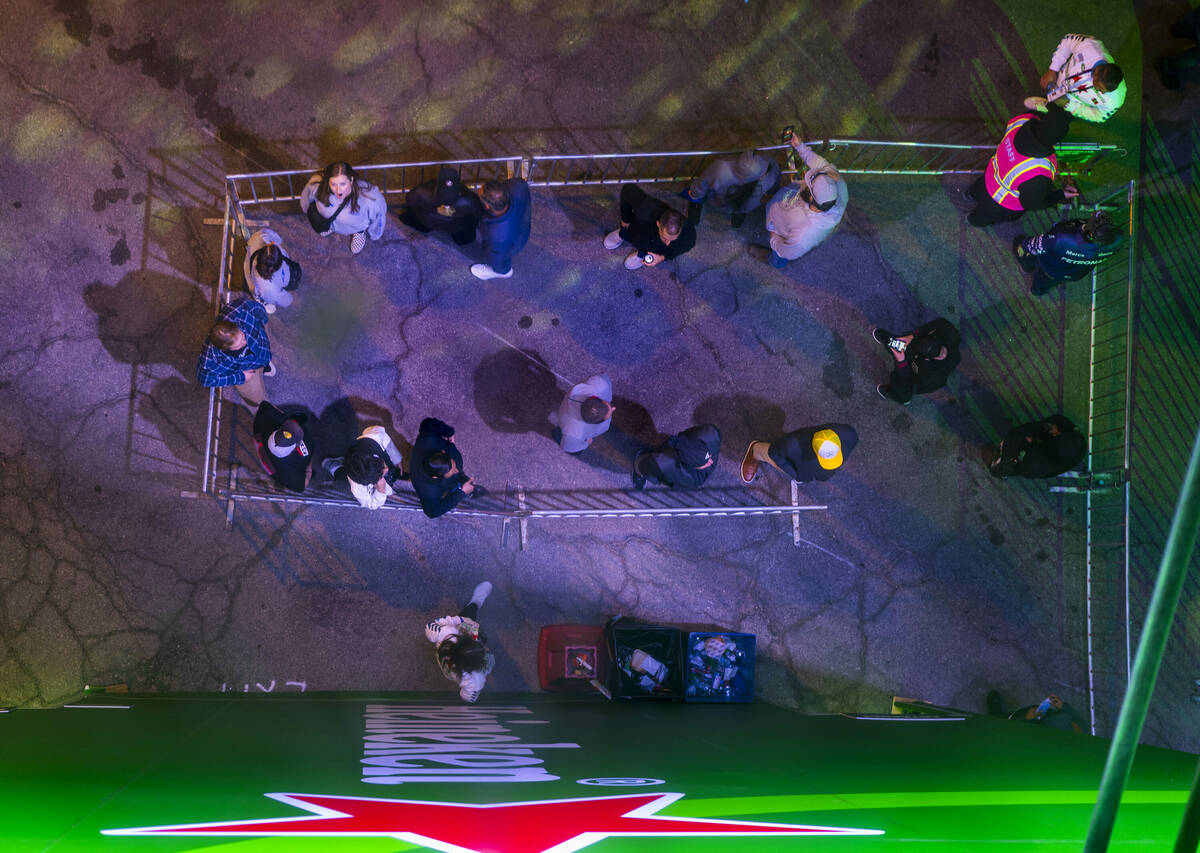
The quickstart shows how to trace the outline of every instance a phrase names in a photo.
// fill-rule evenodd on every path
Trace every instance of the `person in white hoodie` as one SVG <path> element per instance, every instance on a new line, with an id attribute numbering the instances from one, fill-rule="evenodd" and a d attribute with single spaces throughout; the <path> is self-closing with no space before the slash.
<path id="1" fill-rule="evenodd" d="M 436 646 L 436 660 L 445 677 L 459 686 L 459 695 L 466 702 L 475 703 L 495 663 L 494 656 L 485 645 L 486 637 L 481 635 L 478 612 L 492 590 L 492 583 L 485 581 L 475 587 L 470 602 L 455 616 L 445 616 L 428 623 L 425 628 L 426 638 Z"/>
<path id="2" fill-rule="evenodd" d="M 321 465 L 335 481 L 347 483 L 350 491 L 360 505 L 369 510 L 380 509 L 394 492 L 392 487 L 395 480 L 406 479 L 402 470 L 400 452 L 383 426 L 366 427 L 343 457 L 330 457 L 323 460 Z"/>
<path id="3" fill-rule="evenodd" d="M 803 174 L 797 173 L 790 184 L 781 188 L 769 202 L 766 213 L 766 228 L 770 236 L 770 247 L 756 247 L 767 255 L 766 260 L 775 268 L 784 268 L 788 262 L 804 255 L 824 241 L 840 224 L 848 203 L 848 188 L 835 167 L 805 144 L 793 133 L 789 142 L 807 166 Z"/>
<path id="4" fill-rule="evenodd" d="M 345 162 L 336 162 L 329 165 L 321 172 L 313 175 L 302 191 L 299 200 L 301 208 L 316 231 L 323 236 L 333 233 L 351 236 L 350 249 L 356 255 L 365 247 L 367 237 L 378 241 L 382 236 L 386 222 L 387 207 L 382 191 L 359 177 L 352 166 Z"/>
<path id="5" fill-rule="evenodd" d="M 1125 100 L 1126 88 L 1122 71 L 1100 40 L 1088 35 L 1068 34 L 1062 40 L 1053 54 L 1049 68 L 1039 81 L 1046 97 L 1035 96 L 1026 99 L 1024 105 L 1029 109 L 1045 112 L 1047 102 L 1056 102 L 1073 116 L 1097 123 L 1104 122 L 1118 110 Z"/>

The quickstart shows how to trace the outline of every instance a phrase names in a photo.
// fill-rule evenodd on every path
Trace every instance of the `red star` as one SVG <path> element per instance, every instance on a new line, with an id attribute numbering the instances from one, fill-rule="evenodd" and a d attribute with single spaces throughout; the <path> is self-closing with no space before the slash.
<path id="1" fill-rule="evenodd" d="M 609 836 L 882 835 L 878 830 L 673 817 L 655 817 L 655 813 L 684 795 L 675 793 L 647 794 L 479 805 L 327 795 L 272 794 L 266 796 L 311 812 L 313 816 L 106 830 L 106 835 L 230 835 L 253 836 L 297 835 L 312 836 L 388 836 L 449 853 L 571 853 Z"/>

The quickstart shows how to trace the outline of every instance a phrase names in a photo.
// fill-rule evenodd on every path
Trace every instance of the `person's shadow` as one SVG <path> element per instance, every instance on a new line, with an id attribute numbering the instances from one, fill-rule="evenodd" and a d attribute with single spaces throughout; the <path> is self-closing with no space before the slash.
<path id="1" fill-rule="evenodd" d="M 751 441 L 758 440 L 770 441 L 783 434 L 786 414 L 780 406 L 770 400 L 746 395 L 710 395 L 695 408 L 693 417 L 696 424 L 708 423 L 716 425 L 721 431 L 724 446 L 740 459 L 740 453 Z"/>
<path id="2" fill-rule="evenodd" d="M 576 455 L 579 460 L 592 467 L 611 472 L 628 473 L 638 452 L 645 449 L 653 449 L 665 442 L 667 436 L 661 434 L 655 426 L 650 412 L 638 402 L 615 395 L 612 404 L 615 408 L 609 429 L 599 437 L 595 438 L 590 446 Z M 552 438 L 557 441 L 558 435 L 557 427 Z"/>
<path id="3" fill-rule="evenodd" d="M 506 348 L 483 358 L 473 372 L 474 398 L 477 411 L 483 422 L 498 432 L 515 434 L 532 433 L 550 438 L 553 427 L 548 418 L 549 413 L 556 410 L 566 389 L 562 388 L 542 357 L 532 350 L 517 351 Z"/>
<path id="4" fill-rule="evenodd" d="M 383 426 L 398 448 L 406 461 L 411 458 L 412 445 L 394 428 L 394 418 L 391 411 L 373 402 L 356 398 L 342 397 L 330 403 L 316 416 L 299 406 L 280 405 L 281 409 L 290 414 L 300 411 L 306 412 L 309 416 L 304 426 L 305 436 L 316 465 L 325 458 L 343 456 L 365 427 L 375 425 Z M 329 484 L 328 474 L 321 470 L 314 474 L 314 482 Z"/>

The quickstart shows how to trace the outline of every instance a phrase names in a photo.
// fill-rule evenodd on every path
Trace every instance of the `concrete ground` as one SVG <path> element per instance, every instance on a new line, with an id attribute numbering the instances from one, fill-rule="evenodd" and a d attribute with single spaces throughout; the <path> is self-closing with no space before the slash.
<path id="1" fill-rule="evenodd" d="M 776 272 L 745 252 L 762 216 L 736 231 L 710 212 L 695 251 L 661 268 L 628 274 L 600 240 L 615 223 L 615 190 L 537 191 L 533 238 L 510 279 L 479 283 L 466 272 L 473 258 L 437 235 L 418 236 L 391 218 L 383 240 L 352 257 L 343 238 L 318 239 L 294 209 L 268 216 L 306 272 L 296 303 L 270 319 L 279 375 L 268 382 L 273 402 L 314 416 L 316 456 L 336 454 L 355 423 L 382 423 L 407 446 L 426 415 L 453 423 L 470 472 L 498 493 L 519 483 L 532 490 L 623 490 L 635 447 L 699 422 L 717 423 L 725 437 L 712 488 L 740 488 L 736 467 L 748 440 L 827 420 L 853 423 L 862 442 L 834 480 L 800 488 L 800 502 L 830 506 L 803 518 L 799 547 L 787 519 L 564 520 L 535 523 L 525 552 L 494 521 L 280 504 L 239 505 L 229 532 L 223 503 L 179 497 L 199 485 L 207 394 L 194 383 L 194 360 L 208 324 L 219 262 L 222 175 L 345 160 L 361 163 L 556 151 L 656 150 L 772 143 L 783 125 L 796 122 L 808 135 L 988 142 L 1017 109 L 1062 33 L 1079 29 L 1072 3 L 897 4 L 700 2 L 658 7 L 535 2 L 344 7 L 237 0 L 161 11 L 118 2 L 59 0 L 52 6 L 25 2 L 0 37 L 5 193 L 0 243 L 7 338 L 0 355 L 5 443 L 0 461 L 0 705 L 50 705 L 76 696 L 86 684 L 124 683 L 139 691 L 444 689 L 420 629 L 489 578 L 497 587 L 482 616 L 497 658 L 494 689 L 537 689 L 536 635 L 544 623 L 598 623 L 616 613 L 656 622 L 712 624 L 759 635 L 759 698 L 811 711 L 886 711 L 893 693 L 978 711 L 993 686 L 1011 708 L 1056 692 L 1087 713 L 1081 498 L 1049 494 L 1046 483 L 995 481 L 978 462 L 979 448 L 1013 424 L 1061 410 L 1083 423 L 1087 295 L 1077 288 L 1040 301 L 1027 296 L 1007 248 L 1016 227 L 980 232 L 963 225 L 958 179 L 850 179 L 851 209 L 836 236 L 802 261 Z M 964 335 L 964 362 L 946 390 L 903 408 L 875 396 L 888 358 L 869 336 L 872 326 L 910 327 L 942 314 Z M 557 451 L 544 418 L 565 388 L 497 336 L 569 379 L 608 371 L 619 399 L 616 429 L 578 459 Z M 1076 128 L 1077 137 L 1121 144 L 1132 153 L 1089 179 L 1094 193 L 1118 185 L 1136 170 L 1141 95 L 1139 22 L 1127 3 L 1105 2 L 1096 32 L 1131 70 L 1126 108 L 1105 126 Z M 787 483 L 764 472 L 761 495 L 787 502 Z M 1158 739 L 1166 745 L 1197 748 L 1184 725 Z"/>

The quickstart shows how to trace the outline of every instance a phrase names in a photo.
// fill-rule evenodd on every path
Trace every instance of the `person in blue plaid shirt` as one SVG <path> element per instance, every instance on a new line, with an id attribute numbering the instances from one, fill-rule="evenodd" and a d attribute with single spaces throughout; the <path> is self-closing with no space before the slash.
<path id="1" fill-rule="evenodd" d="M 197 365 L 197 380 L 204 387 L 234 386 L 246 404 L 253 410 L 268 397 L 262 377 L 274 375 L 275 371 L 271 359 L 270 343 L 264 328 L 268 319 L 263 303 L 246 297 L 241 297 L 226 305 L 219 311 L 219 318 L 210 331 Z"/>

